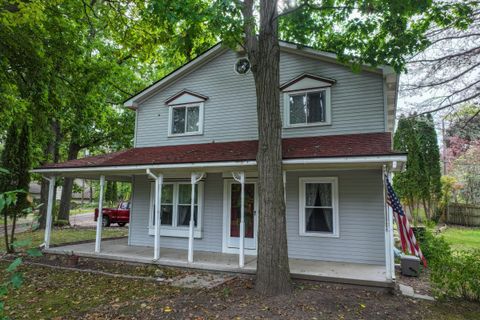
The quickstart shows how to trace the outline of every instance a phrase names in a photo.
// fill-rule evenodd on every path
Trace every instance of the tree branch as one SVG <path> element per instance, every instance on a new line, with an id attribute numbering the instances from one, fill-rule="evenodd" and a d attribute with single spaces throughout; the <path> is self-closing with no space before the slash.
<path id="1" fill-rule="evenodd" d="M 442 81 L 433 83 L 428 83 L 415 86 L 415 85 L 412 86 L 403 90 L 407 91 L 420 89 L 422 88 L 433 87 L 445 84 L 461 77 L 469 72 L 474 69 L 480 66 L 480 62 L 479 64 L 476 64 L 471 67 L 452 77 Z"/>
<path id="2" fill-rule="evenodd" d="M 450 55 L 444 56 L 439 58 L 431 59 L 427 59 L 408 61 L 407 63 L 411 64 L 416 63 L 423 63 L 438 62 L 446 60 L 460 56 L 467 55 L 471 53 L 475 54 L 479 52 L 480 52 L 480 47 L 477 46 L 467 51 L 464 51 Z"/>
<path id="3" fill-rule="evenodd" d="M 410 116 L 412 117 L 416 117 L 422 115 L 439 111 L 462 103 L 467 102 L 475 98 L 480 96 L 480 91 L 468 97 L 463 99 L 449 104 L 444 106 L 439 107 L 435 109 L 427 111 L 417 114 Z"/>
<path id="4" fill-rule="evenodd" d="M 254 0 L 244 0 L 242 7 L 242 14 L 244 18 L 244 26 L 245 38 L 247 53 L 252 61 L 253 58 L 252 65 L 255 64 L 256 55 L 258 42 L 256 36 L 255 32 L 254 23 L 253 8 Z"/>
<path id="5" fill-rule="evenodd" d="M 473 34 L 468 34 L 453 36 L 447 36 L 436 40 L 431 42 L 429 46 L 431 46 L 439 42 L 449 40 L 461 39 L 471 37 L 480 36 L 480 33 L 471 33 Z"/>
<path id="6" fill-rule="evenodd" d="M 274 20 L 293 13 L 300 10 L 304 8 L 310 8 L 310 9 L 319 11 L 324 10 L 357 10 L 361 11 L 363 9 L 359 8 L 350 6 L 319 6 L 313 5 L 307 2 L 305 2 L 300 5 L 294 8 L 292 8 L 281 13 L 274 17 Z M 369 11 L 374 12 L 379 12 L 373 8 L 369 8 Z"/>
<path id="7" fill-rule="evenodd" d="M 480 114 L 480 108 L 473 116 L 468 119 L 462 127 L 461 130 L 465 129 L 468 124 L 478 115 Z"/>

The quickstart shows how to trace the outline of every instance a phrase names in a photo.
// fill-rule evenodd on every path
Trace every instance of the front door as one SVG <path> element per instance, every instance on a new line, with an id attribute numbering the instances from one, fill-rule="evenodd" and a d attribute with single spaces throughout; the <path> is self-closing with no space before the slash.
<path id="1" fill-rule="evenodd" d="M 228 192 L 227 205 L 227 246 L 230 248 L 239 248 L 240 230 L 241 206 L 241 186 L 239 183 L 229 182 L 227 192 Z M 245 229 L 245 249 L 256 250 L 257 240 L 257 198 L 256 183 L 248 182 L 245 185 L 244 213 Z"/>

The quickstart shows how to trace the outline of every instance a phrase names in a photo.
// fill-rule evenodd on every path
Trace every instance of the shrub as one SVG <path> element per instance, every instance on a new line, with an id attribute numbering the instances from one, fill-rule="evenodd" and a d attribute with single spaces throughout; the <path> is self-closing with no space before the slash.
<path id="1" fill-rule="evenodd" d="M 444 297 L 461 298 L 476 301 L 480 301 L 480 250 L 468 252 L 456 252 L 453 254 L 443 256 L 438 260 L 432 261 L 431 268 L 431 280 L 434 286 L 435 292 L 439 297 Z"/>
<path id="2" fill-rule="evenodd" d="M 437 235 L 434 234 L 431 229 L 426 229 L 423 234 L 423 238 L 420 242 L 420 246 L 423 254 L 429 264 L 433 264 L 437 261 L 442 260 L 446 257 L 451 256 L 452 252 L 450 246 L 443 236 Z"/>

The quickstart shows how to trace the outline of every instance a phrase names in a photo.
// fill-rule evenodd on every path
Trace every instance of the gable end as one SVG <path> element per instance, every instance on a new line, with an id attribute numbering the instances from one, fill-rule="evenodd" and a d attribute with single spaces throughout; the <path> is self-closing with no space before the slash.
<path id="1" fill-rule="evenodd" d="M 322 77 L 317 75 L 306 73 L 304 73 L 286 82 L 280 86 L 280 90 L 285 92 L 288 91 L 293 91 L 305 89 L 311 89 L 316 88 L 329 87 L 336 83 L 336 80 L 330 78 Z"/>
<path id="2" fill-rule="evenodd" d="M 208 97 L 204 95 L 185 89 L 184 89 L 179 92 L 168 98 L 165 102 L 166 105 L 176 105 L 181 104 L 196 103 L 203 102 L 209 99 L 208 98 Z"/>

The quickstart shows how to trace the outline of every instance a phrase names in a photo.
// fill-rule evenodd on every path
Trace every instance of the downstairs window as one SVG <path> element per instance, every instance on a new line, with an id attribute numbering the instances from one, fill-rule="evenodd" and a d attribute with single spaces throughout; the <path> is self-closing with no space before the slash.
<path id="1" fill-rule="evenodd" d="M 334 177 L 319 177 L 317 178 L 300 178 L 299 209 L 300 235 L 305 236 L 323 236 L 338 237 L 338 179 Z"/>

